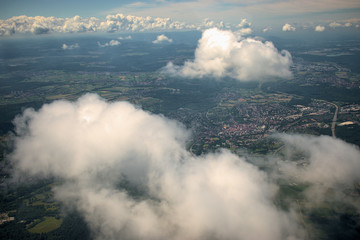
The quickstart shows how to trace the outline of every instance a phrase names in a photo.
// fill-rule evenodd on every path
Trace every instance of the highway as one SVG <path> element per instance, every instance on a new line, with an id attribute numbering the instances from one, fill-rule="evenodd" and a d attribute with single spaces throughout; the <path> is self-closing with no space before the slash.
<path id="1" fill-rule="evenodd" d="M 336 107 L 336 108 L 332 122 L 331 129 L 332 133 L 332 137 L 335 138 L 336 138 L 335 131 L 336 124 L 338 112 L 339 109 L 337 105 L 333 103 L 328 102 L 331 104 Z"/>

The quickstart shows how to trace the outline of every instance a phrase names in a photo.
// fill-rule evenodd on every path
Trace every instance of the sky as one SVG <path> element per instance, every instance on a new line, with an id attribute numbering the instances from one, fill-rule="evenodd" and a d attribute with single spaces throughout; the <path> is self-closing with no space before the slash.
<path id="1" fill-rule="evenodd" d="M 240 23 L 242 19 L 247 19 L 248 22 L 252 24 L 252 28 L 260 30 L 266 29 L 265 31 L 271 30 L 296 31 L 309 28 L 315 29 L 317 26 L 317 32 L 344 26 L 359 29 L 360 19 L 360 1 L 356 0 L 319 0 L 315 1 L 311 0 L 225 0 L 218 1 L 210 0 L 185 1 L 181 0 L 133 1 L 129 0 L 123 1 L 108 0 L 104 1 L 84 0 L 74 1 L 66 0 L 62 1 L 46 0 L 35 0 L 31 1 L 23 0 L 1 0 L 0 19 L 5 20 L 15 16 L 25 15 L 29 17 L 41 16 L 45 17 L 66 18 L 72 18 L 77 15 L 83 18 L 95 17 L 99 19 L 104 19 L 109 15 L 113 15 L 118 13 L 141 17 L 149 17 L 171 18 L 171 20 L 183 22 L 187 24 L 200 24 L 206 19 L 235 25 Z M 289 24 L 292 28 L 283 28 L 284 24 Z"/>

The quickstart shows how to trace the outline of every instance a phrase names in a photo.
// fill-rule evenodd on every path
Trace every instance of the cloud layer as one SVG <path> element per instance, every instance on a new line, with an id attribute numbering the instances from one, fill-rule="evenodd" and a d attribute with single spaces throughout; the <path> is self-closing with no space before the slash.
<path id="1" fill-rule="evenodd" d="M 63 183 L 54 189 L 56 198 L 64 203 L 76 208 L 88 223 L 97 239 L 181 239 L 267 239 L 272 240 L 301 238 L 301 228 L 297 225 L 296 215 L 279 209 L 272 203 L 278 189 L 265 173 L 243 159 L 226 151 L 195 157 L 185 150 L 185 143 L 189 133 L 179 123 L 143 111 L 125 102 L 108 103 L 92 94 L 81 97 L 77 102 L 58 101 L 44 106 L 38 111 L 28 109 L 20 116 L 15 119 L 17 137 L 15 143 L 15 150 L 12 157 L 18 176 L 52 176 L 62 179 Z"/>
<path id="2" fill-rule="evenodd" d="M 195 78 L 211 77 L 218 78 L 230 77 L 241 81 L 262 80 L 275 77 L 286 78 L 291 78 L 291 73 L 289 69 L 292 63 L 292 59 L 290 54 L 287 50 L 278 51 L 271 42 L 264 42 L 250 38 L 243 38 L 230 31 L 220 30 L 216 28 L 212 28 L 204 31 L 195 52 L 195 59 L 186 61 L 183 66 L 177 66 L 170 61 L 163 70 L 164 73 L 176 76 Z"/>
<path id="3" fill-rule="evenodd" d="M 229 28 L 234 27 L 244 34 L 250 34 L 252 31 L 250 27 L 252 25 L 244 19 L 240 20 L 240 24 L 234 25 L 222 22 L 223 21 L 217 22 L 206 19 L 201 24 L 190 24 L 183 22 L 173 20 L 169 18 L 153 17 L 148 16 L 146 17 L 127 15 L 119 13 L 111 15 L 107 15 L 105 19 L 100 19 L 95 17 L 83 18 L 79 16 L 75 16 L 71 18 L 63 18 L 36 16 L 37 17 L 17 16 L 4 20 L 0 20 L 0 36 L 12 35 L 17 33 L 26 34 L 71 33 L 94 32 L 134 32 L 155 31 L 188 30 L 200 30 L 213 27 L 224 28 Z"/>
<path id="4" fill-rule="evenodd" d="M 119 14 L 107 15 L 105 21 L 94 17 L 86 18 L 81 18 L 79 15 L 72 18 L 64 18 L 46 17 L 38 16 L 34 17 L 20 16 L 15 17 L 5 20 L 0 20 L 0 36 L 7 35 L 11 35 L 17 33 L 31 33 L 35 34 L 58 33 L 98 32 L 120 32 L 124 31 L 131 32 L 137 32 L 153 30 L 153 31 L 160 30 L 171 30 L 194 29 L 194 27 L 178 21 L 174 21 L 169 18 L 163 18 L 141 17 Z"/>

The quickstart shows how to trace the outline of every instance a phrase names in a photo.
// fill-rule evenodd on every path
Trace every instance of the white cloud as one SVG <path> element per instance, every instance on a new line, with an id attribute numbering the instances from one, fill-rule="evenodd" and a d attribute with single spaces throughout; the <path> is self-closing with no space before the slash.
<path id="1" fill-rule="evenodd" d="M 193 78 L 212 77 L 217 78 L 230 77 L 241 81 L 260 80 L 264 80 L 275 77 L 290 78 L 291 74 L 289 68 L 292 63 L 292 59 L 290 54 L 287 50 L 278 51 L 271 42 L 264 42 L 249 38 L 244 39 L 237 36 L 232 32 L 220 30 L 215 28 L 204 31 L 197 48 L 195 52 L 195 59 L 186 61 L 183 66 L 177 66 L 170 62 L 163 70 L 164 73 L 177 76 Z"/>
<path id="2" fill-rule="evenodd" d="M 65 50 L 70 50 L 75 49 L 80 47 L 78 43 L 72 44 L 73 45 L 68 45 L 64 43 L 62 46 L 62 49 Z"/>
<path id="3" fill-rule="evenodd" d="M 99 47 L 111 47 L 116 46 L 122 44 L 117 40 L 111 40 L 107 43 L 102 44 L 99 42 L 97 42 Z"/>
<path id="4" fill-rule="evenodd" d="M 278 166 L 282 169 L 281 175 L 291 179 L 292 182 L 311 184 L 307 190 L 307 197 L 313 202 L 326 200 L 327 201 L 339 200 L 345 202 L 352 197 L 345 195 L 343 189 L 353 189 L 353 184 L 360 181 L 359 170 L 360 172 L 360 152 L 358 147 L 328 136 L 322 136 L 318 137 L 312 136 L 290 135 L 280 135 L 280 139 L 284 140 L 285 146 L 285 150 L 288 154 L 288 158 L 295 154 L 302 154 L 301 164 L 297 161 L 278 162 Z M 330 190 L 334 191 L 330 196 L 325 194 Z M 360 209 L 360 206 L 356 203 L 357 208 Z"/>
<path id="5" fill-rule="evenodd" d="M 296 31 L 296 28 L 287 23 L 282 27 L 282 31 Z"/>
<path id="6" fill-rule="evenodd" d="M 240 23 L 235 27 L 239 29 L 236 32 L 241 36 L 250 35 L 252 33 L 251 24 L 251 23 L 246 20 L 248 19 L 242 19 Z"/>
<path id="7" fill-rule="evenodd" d="M 334 22 L 329 23 L 329 27 L 335 28 L 340 27 L 351 27 L 354 23 L 354 25 L 360 22 L 360 19 L 358 18 L 351 18 L 353 19 L 342 20 L 338 22 L 334 21 Z M 342 23 L 339 23 L 340 22 Z"/>
<path id="8" fill-rule="evenodd" d="M 277 191 L 276 185 L 269 180 L 265 173 L 243 159 L 227 151 L 195 157 L 184 149 L 188 133 L 179 123 L 138 109 L 126 102 L 107 103 L 95 95 L 85 95 L 75 102 L 58 101 L 45 105 L 38 111 L 28 109 L 14 120 L 16 128 L 15 150 L 12 157 L 18 176 L 51 176 L 61 179 L 61 184 L 54 189 L 56 198 L 64 203 L 76 208 L 82 215 L 93 231 L 96 239 L 206 239 L 210 237 L 216 239 L 266 239 L 273 240 L 302 238 L 301 230 L 293 214 L 279 209 L 273 204 Z"/>
<path id="9" fill-rule="evenodd" d="M 163 34 L 159 35 L 158 35 L 156 40 L 152 41 L 152 43 L 157 44 L 165 42 L 167 42 L 171 43 L 173 40 L 169 38 Z"/>
<path id="10" fill-rule="evenodd" d="M 68 33 L 91 32 L 134 32 L 151 31 L 172 30 L 191 29 L 195 29 L 195 26 L 185 24 L 184 22 L 174 21 L 169 18 L 137 17 L 137 16 L 118 14 L 113 15 L 107 15 L 105 19 L 99 19 L 94 17 L 86 18 L 81 18 L 79 15 L 72 18 L 66 18 L 44 17 L 39 16 L 35 17 L 19 16 L 4 20 L 0 20 L 0 36 L 7 35 L 11 35 L 17 33 L 31 33 L 35 34 L 56 33 Z"/>
<path id="11" fill-rule="evenodd" d="M 64 18 L 46 17 L 38 16 L 34 17 L 20 16 L 13 17 L 6 20 L 0 20 L 0 36 L 9 35 L 19 33 L 24 34 L 28 33 L 37 34 L 60 33 L 71 33 L 94 32 L 134 32 L 183 30 L 202 30 L 215 27 L 222 29 L 229 29 L 231 28 L 238 29 L 241 34 L 249 34 L 252 32 L 250 23 L 245 19 L 242 19 L 240 23 L 235 25 L 221 21 L 214 21 L 207 18 L 201 23 L 197 24 L 191 24 L 179 21 L 172 20 L 171 18 L 152 17 L 148 16 L 144 17 L 140 16 L 126 15 L 120 13 L 107 15 L 104 19 L 94 18 L 96 17 L 83 18 L 79 16 L 75 16 L 71 18 Z"/>
<path id="12" fill-rule="evenodd" d="M 335 22 L 333 22 L 328 25 L 333 28 L 339 27 L 342 27 L 343 25 L 339 23 Z"/>
<path id="13" fill-rule="evenodd" d="M 171 16 L 175 19 L 182 19 L 183 21 L 196 22 L 200 19 L 209 18 L 218 21 L 228 21 L 229 18 L 233 23 L 242 16 L 251 16 L 257 23 L 261 22 L 267 25 L 285 19 L 301 19 L 300 22 L 309 21 L 313 22 L 316 19 L 325 15 L 332 18 L 335 12 L 339 16 L 339 10 L 346 9 L 356 9 L 360 7 L 360 2 L 357 0 L 343 0 L 340 5 L 338 0 L 319 0 L 315 1 L 307 0 L 270 0 L 243 1 L 229 0 L 218 1 L 210 0 L 197 0 L 195 1 L 165 1 L 160 4 L 156 1 L 143 3 L 142 7 L 135 6 L 134 4 L 125 4 L 119 8 L 113 10 L 145 16 Z M 308 14 L 311 13 L 308 18 L 304 18 L 304 14 Z"/>
<path id="14" fill-rule="evenodd" d="M 315 31 L 319 32 L 323 32 L 325 29 L 325 27 L 320 25 L 319 25 L 315 27 Z"/>
<path id="15" fill-rule="evenodd" d="M 248 22 L 247 19 L 242 19 L 241 21 L 237 26 L 240 28 L 247 28 L 251 27 L 251 23 Z"/>
<path id="16" fill-rule="evenodd" d="M 117 38 L 120 40 L 128 40 L 132 39 L 132 36 L 128 35 L 130 36 L 123 37 L 121 36 Z"/>
<path id="17" fill-rule="evenodd" d="M 271 27 L 267 27 L 263 29 L 263 32 L 267 32 L 273 29 Z"/>

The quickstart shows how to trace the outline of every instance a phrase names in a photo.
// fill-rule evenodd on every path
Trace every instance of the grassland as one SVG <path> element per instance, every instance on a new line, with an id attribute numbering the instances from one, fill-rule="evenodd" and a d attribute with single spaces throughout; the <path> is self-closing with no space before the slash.
<path id="1" fill-rule="evenodd" d="M 58 219 L 54 217 L 44 217 L 44 220 L 40 222 L 33 227 L 28 229 L 29 232 L 34 233 L 39 233 L 37 234 L 43 233 L 47 233 L 52 231 L 60 227 L 63 221 L 62 219 Z"/>

